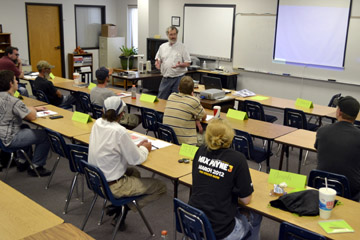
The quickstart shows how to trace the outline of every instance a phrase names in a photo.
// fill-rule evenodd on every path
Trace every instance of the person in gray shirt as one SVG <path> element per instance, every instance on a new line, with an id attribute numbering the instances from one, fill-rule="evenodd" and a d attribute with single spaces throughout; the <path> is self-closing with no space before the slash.
<path id="1" fill-rule="evenodd" d="M 18 82 L 13 72 L 8 70 L 0 71 L 0 138 L 5 147 L 12 149 L 22 149 L 27 152 L 40 176 L 49 176 L 51 172 L 44 168 L 49 150 L 50 150 L 50 144 L 46 133 L 44 130 L 36 129 L 30 129 L 28 125 L 23 124 L 22 119 L 32 121 L 36 119 L 36 112 L 46 110 L 46 107 L 28 107 L 19 99 L 13 96 L 18 88 Z M 20 166 L 28 163 L 24 161 L 19 160 L 18 167 L 19 171 L 26 170 L 27 166 Z M 37 176 L 33 168 L 28 168 L 28 174 L 32 176 Z M 34 156 L 31 155 L 31 148 L 34 143 L 35 147 Z"/>
<path id="2" fill-rule="evenodd" d="M 102 107 L 106 98 L 117 95 L 114 92 L 106 87 L 109 80 L 109 74 L 110 76 L 112 72 L 111 68 L 110 70 L 105 67 L 102 67 L 96 70 L 97 86 L 92 89 L 90 93 L 90 99 L 91 103 Z M 131 114 L 125 113 L 120 121 L 120 124 L 124 126 L 128 129 L 132 129 L 136 127 L 140 124 L 141 120 L 140 116 L 133 114 Z"/>

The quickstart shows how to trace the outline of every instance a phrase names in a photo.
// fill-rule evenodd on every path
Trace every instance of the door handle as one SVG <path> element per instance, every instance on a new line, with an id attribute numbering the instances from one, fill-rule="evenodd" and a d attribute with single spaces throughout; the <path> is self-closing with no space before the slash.
<path id="1" fill-rule="evenodd" d="M 56 46 L 55 49 L 61 49 L 61 46 Z"/>

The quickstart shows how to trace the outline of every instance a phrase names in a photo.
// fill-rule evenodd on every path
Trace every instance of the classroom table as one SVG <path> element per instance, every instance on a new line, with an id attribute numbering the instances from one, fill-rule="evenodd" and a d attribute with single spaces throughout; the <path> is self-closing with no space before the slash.
<path id="1" fill-rule="evenodd" d="M 94 122 L 94 119 L 93 121 L 86 124 L 74 121 L 72 119 L 74 112 L 69 111 L 52 105 L 43 105 L 49 110 L 51 110 L 58 113 L 57 115 L 62 115 L 63 117 L 64 118 L 54 119 L 50 119 L 49 116 L 40 118 L 35 119 L 37 120 L 32 121 L 33 124 L 38 125 L 42 127 L 51 129 L 52 130 L 60 133 L 60 134 L 65 136 L 71 138 L 77 135 L 80 135 L 90 133 Z"/>
<path id="2" fill-rule="evenodd" d="M 253 119 L 249 119 L 241 121 L 242 120 L 238 120 L 231 118 L 227 118 L 225 113 L 220 113 L 220 118 L 227 119 L 233 129 L 235 129 L 247 132 L 254 137 L 258 137 L 263 139 L 268 140 L 267 145 L 267 152 L 270 153 L 271 149 L 271 141 L 279 137 L 294 131 L 297 129 L 295 128 L 286 126 Z M 266 161 L 267 169 L 267 173 L 270 169 L 270 157 L 269 153 Z M 207 114 L 212 115 L 211 111 L 207 111 Z"/>
<path id="3" fill-rule="evenodd" d="M 49 211 L 13 188 L 1 181 L 0 182 L 0 206 L 1 210 L 0 219 L 0 239 L 5 240 L 20 239 L 61 224 L 65 221 Z"/>
<path id="4" fill-rule="evenodd" d="M 269 206 L 269 202 L 278 198 L 269 195 L 271 189 L 273 189 L 273 185 L 267 182 L 268 174 L 250 168 L 250 172 L 254 188 L 254 190 L 251 203 L 245 206 L 252 209 L 262 215 L 279 222 L 284 222 L 284 221 L 323 235 L 329 239 L 342 240 L 346 239 L 349 240 L 356 240 L 360 239 L 360 226 L 359 222 L 360 210 L 360 203 L 342 197 L 336 196 L 336 199 L 342 202 L 343 204 L 335 207 L 332 212 L 330 220 L 339 219 L 343 219 L 354 229 L 355 233 L 345 233 L 327 234 L 320 226 L 317 222 L 323 220 L 318 216 L 304 216 L 300 217 L 294 214 Z M 192 187 L 192 173 L 179 179 L 179 183 Z"/>
<path id="5" fill-rule="evenodd" d="M 162 99 L 158 99 L 158 101 L 151 103 L 143 101 L 140 101 L 141 94 L 136 94 L 136 99 L 132 99 L 131 97 L 125 97 L 121 99 L 129 106 L 135 107 L 137 108 L 141 108 L 143 107 L 155 110 L 155 111 L 163 113 L 165 110 L 167 100 Z"/>
<path id="6" fill-rule="evenodd" d="M 179 159 L 182 158 L 179 154 L 180 146 L 172 144 L 171 146 L 166 147 L 154 150 L 149 153 L 147 160 L 140 165 L 139 166 L 144 168 L 152 172 L 154 172 L 167 178 L 171 179 L 174 185 L 174 197 L 177 197 L 178 189 L 178 179 L 181 177 L 191 173 L 192 171 L 192 166 L 191 162 L 187 164 L 178 162 Z M 86 134 L 82 135 L 74 136 L 74 139 L 83 143 L 89 144 L 89 140 L 90 134 Z M 135 134 L 146 136 L 146 138 L 154 140 L 155 138 L 138 133 Z M 129 131 L 127 132 L 131 133 L 134 131 Z"/>
<path id="7" fill-rule="evenodd" d="M 129 75 L 126 75 L 122 72 L 118 73 L 114 73 L 110 76 L 112 76 L 112 85 L 115 86 L 117 85 L 115 81 L 115 79 L 120 79 L 124 81 L 124 89 L 127 90 L 128 82 L 129 81 L 133 82 L 132 83 L 132 85 L 137 83 L 136 82 L 139 80 L 147 81 L 154 80 L 154 79 L 161 80 L 162 76 L 162 74 L 158 73 L 140 73 L 137 71 L 133 71 L 133 74 Z"/>
<path id="8" fill-rule="evenodd" d="M 282 144 L 283 144 L 281 154 L 279 165 L 279 170 L 281 170 L 283 162 L 284 153 L 285 149 L 285 145 L 288 146 L 296 147 L 300 148 L 298 171 L 299 174 L 300 172 L 302 158 L 302 154 L 303 150 L 306 150 L 316 152 L 316 150 L 314 146 L 316 138 L 316 132 L 306 130 L 302 129 L 297 129 L 299 130 L 294 131 L 282 136 L 275 138 L 275 142 Z M 286 169 L 287 171 L 288 169 L 288 165 Z"/>
<path id="9" fill-rule="evenodd" d="M 332 108 L 334 109 L 334 111 L 326 115 L 326 117 L 327 117 L 333 120 L 334 123 L 336 119 L 336 108 Z M 356 121 L 360 121 L 360 113 L 359 113 L 356 118 Z"/>
<path id="10" fill-rule="evenodd" d="M 319 117 L 319 125 L 321 125 L 321 121 L 322 117 L 324 117 L 328 114 L 332 113 L 335 109 L 330 107 L 316 104 L 312 104 L 315 106 L 312 108 L 307 108 L 296 106 L 295 105 L 296 100 L 292 100 L 288 99 L 274 97 L 261 95 L 258 94 L 255 96 L 260 97 L 264 97 L 268 99 L 260 100 L 254 99 L 254 97 L 246 97 L 248 98 L 240 97 L 236 97 L 236 100 L 242 102 L 246 100 L 250 100 L 255 101 L 260 103 L 264 106 L 280 109 L 291 108 L 299 110 L 301 110 L 306 114 L 307 114 Z"/>
<path id="11" fill-rule="evenodd" d="M 75 239 L 78 240 L 94 240 L 94 238 L 93 238 L 86 233 L 80 230 L 80 229 L 69 223 L 63 223 L 61 224 L 53 227 L 37 233 L 30 236 L 24 238 L 24 240 L 50 240 L 48 239 L 65 240 Z"/>
<path id="12" fill-rule="evenodd" d="M 42 106 L 48 104 L 45 102 L 43 102 L 33 98 L 22 96 L 23 99 L 22 100 L 26 106 L 36 107 L 38 106 Z"/>

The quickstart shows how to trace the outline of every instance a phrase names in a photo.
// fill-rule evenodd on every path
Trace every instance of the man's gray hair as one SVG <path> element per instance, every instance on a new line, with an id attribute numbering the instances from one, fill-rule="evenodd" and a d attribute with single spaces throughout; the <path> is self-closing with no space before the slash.
<path id="1" fill-rule="evenodd" d="M 178 30 L 175 26 L 171 26 L 167 28 L 166 31 L 166 35 L 169 35 L 169 32 L 173 30 L 176 30 L 177 35 L 178 34 Z"/>

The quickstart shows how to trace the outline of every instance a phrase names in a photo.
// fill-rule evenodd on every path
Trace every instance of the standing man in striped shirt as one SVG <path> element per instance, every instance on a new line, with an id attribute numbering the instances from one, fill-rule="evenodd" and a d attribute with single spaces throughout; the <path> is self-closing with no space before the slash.
<path id="1" fill-rule="evenodd" d="M 179 86 L 179 93 L 172 93 L 169 97 L 166 106 L 164 114 L 163 123 L 171 126 L 174 130 L 177 136 L 178 140 L 180 144 L 184 143 L 194 145 L 198 145 L 198 140 L 196 128 L 197 126 L 201 135 L 203 131 L 200 122 L 206 120 L 206 114 L 201 104 L 199 99 L 193 96 L 194 83 L 192 78 L 188 76 L 184 76 L 181 80 Z"/>

